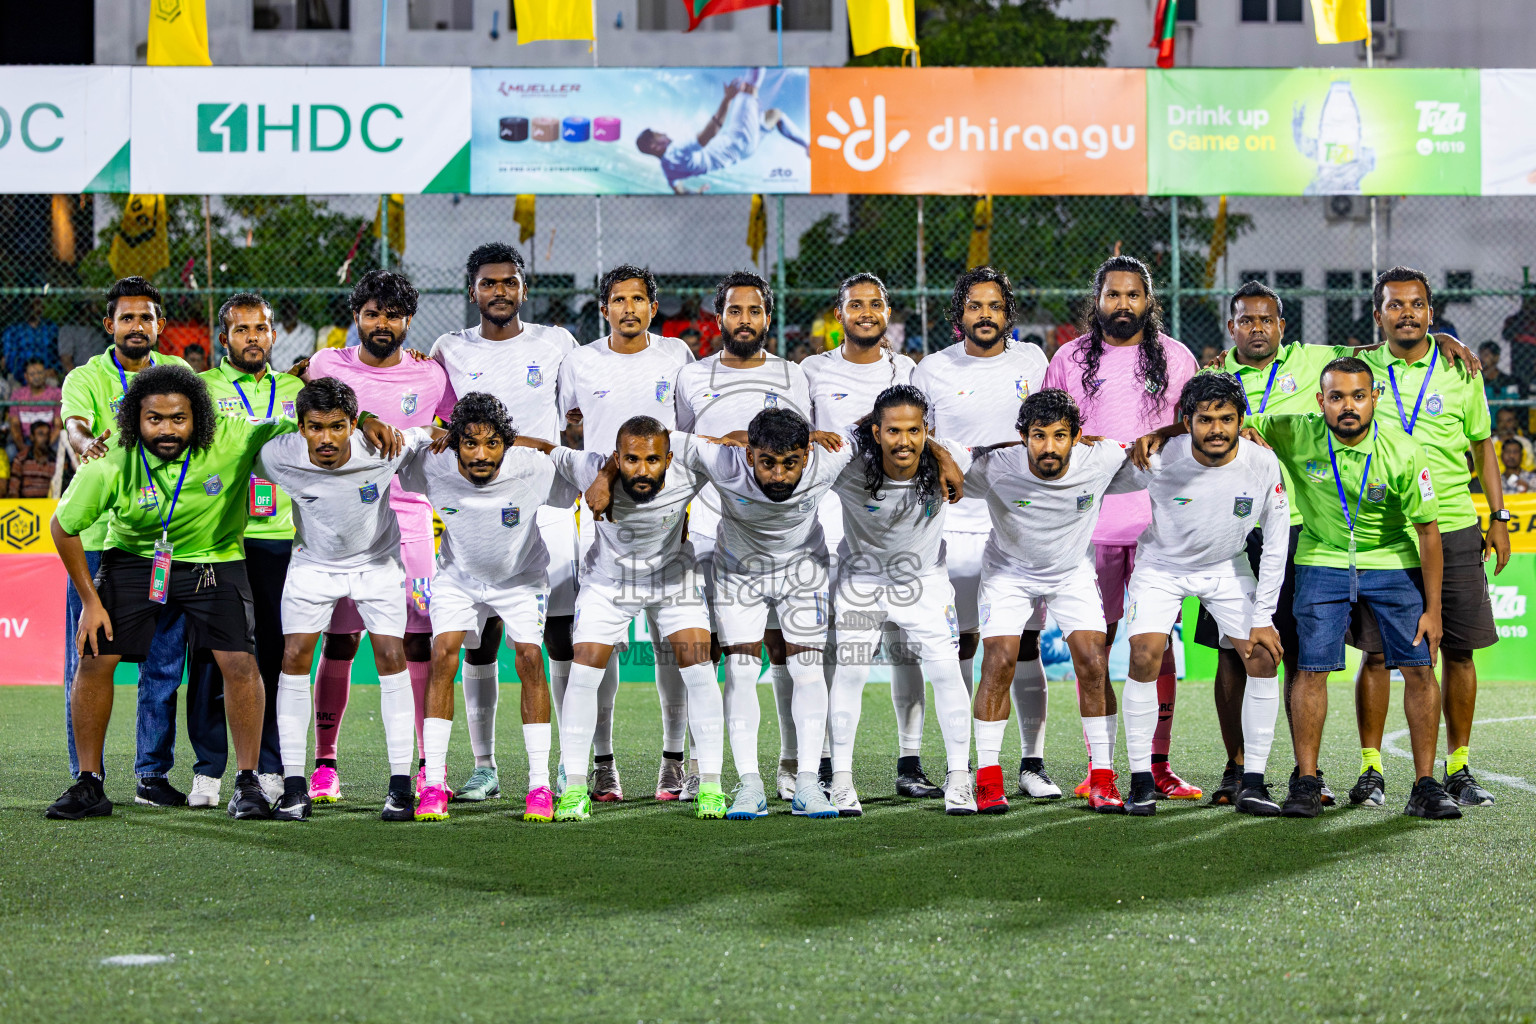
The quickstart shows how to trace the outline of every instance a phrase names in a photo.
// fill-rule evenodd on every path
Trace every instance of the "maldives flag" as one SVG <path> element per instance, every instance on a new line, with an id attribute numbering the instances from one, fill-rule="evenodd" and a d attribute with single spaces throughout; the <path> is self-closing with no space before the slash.
<path id="1" fill-rule="evenodd" d="M 681 0 L 689 17 L 689 33 L 697 28 L 703 19 L 715 15 L 750 8 L 776 6 L 777 0 Z"/>
<path id="2" fill-rule="evenodd" d="M 1159 68 L 1168 69 L 1174 67 L 1175 49 L 1175 31 L 1177 11 L 1177 0 L 1159 0 L 1154 17 L 1153 34 L 1148 46 L 1158 51 L 1156 63 Z"/>

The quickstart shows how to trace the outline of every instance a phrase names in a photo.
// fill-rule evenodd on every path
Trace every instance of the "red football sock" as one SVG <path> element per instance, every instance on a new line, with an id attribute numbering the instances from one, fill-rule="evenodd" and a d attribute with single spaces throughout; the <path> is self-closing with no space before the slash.
<path id="1" fill-rule="evenodd" d="M 1157 682 L 1157 697 L 1159 704 L 1158 721 L 1153 735 L 1152 750 L 1154 761 L 1166 762 L 1169 753 L 1172 722 L 1174 712 L 1176 691 L 1176 673 L 1173 653 L 1171 647 L 1165 650 Z"/>
<path id="2" fill-rule="evenodd" d="M 316 749 L 315 754 L 317 759 L 335 760 L 340 727 L 349 697 L 352 662 L 331 660 L 321 654 L 314 689 Z"/>

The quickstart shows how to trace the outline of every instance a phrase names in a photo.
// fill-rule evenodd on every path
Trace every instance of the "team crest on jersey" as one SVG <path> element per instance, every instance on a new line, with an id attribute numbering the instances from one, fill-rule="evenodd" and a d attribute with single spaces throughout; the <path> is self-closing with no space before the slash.
<path id="1" fill-rule="evenodd" d="M 1077 511 L 1082 512 L 1089 511 L 1093 506 L 1094 499 L 1092 494 L 1084 494 L 1077 497 Z"/>
<path id="2" fill-rule="evenodd" d="M 655 400 L 659 403 L 664 403 L 669 399 L 671 388 L 671 382 L 667 380 L 658 380 L 655 385 Z"/>
<path id="3" fill-rule="evenodd" d="M 1325 475 L 1321 469 L 1318 460 L 1308 460 L 1305 467 L 1305 475 L 1310 481 L 1320 483 L 1324 481 Z"/>
<path id="4" fill-rule="evenodd" d="M 418 402 L 418 393 L 413 392 L 402 395 L 400 402 L 400 407 L 403 414 L 408 416 L 414 414 L 417 408 Z"/>
<path id="5" fill-rule="evenodd" d="M 1253 501 L 1252 497 L 1238 497 L 1234 499 L 1233 513 L 1234 517 L 1241 519 L 1249 517 L 1252 513 Z"/>
<path id="6" fill-rule="evenodd" d="M 109 410 L 114 414 L 117 412 L 123 401 L 125 396 L 118 396 L 118 397 L 111 399 L 109 403 Z"/>
<path id="7" fill-rule="evenodd" d="M 296 408 L 296 403 L 292 401 L 282 401 L 281 406 L 283 416 L 288 418 L 297 419 Z"/>
<path id="8" fill-rule="evenodd" d="M 520 507 L 514 506 L 509 506 L 501 509 L 501 519 L 503 527 L 513 528 L 519 525 L 520 519 Z"/>
<path id="9" fill-rule="evenodd" d="M 1370 482 L 1366 494 L 1367 500 L 1374 503 L 1379 503 L 1384 500 L 1386 492 L 1385 482 Z"/>
<path id="10" fill-rule="evenodd" d="M 376 483 L 369 483 L 359 488 L 361 502 L 365 504 L 371 504 L 377 501 L 379 497 L 379 490 Z"/>
<path id="11" fill-rule="evenodd" d="M 663 527 L 669 530 L 675 525 L 679 518 L 680 514 L 677 510 L 663 515 L 662 523 Z"/>
<path id="12" fill-rule="evenodd" d="M 155 487 L 152 483 L 140 488 L 138 500 L 138 506 L 142 509 L 148 509 L 158 507 L 158 495 Z"/>
<path id="13" fill-rule="evenodd" d="M 1297 383 L 1293 374 L 1287 373 L 1279 377 L 1278 384 L 1279 388 L 1282 393 L 1294 393 L 1297 389 Z"/>
<path id="14" fill-rule="evenodd" d="M 1030 392 L 1028 380 L 1024 378 L 1016 378 L 1015 385 L 1016 396 L 1022 400 L 1028 397 Z"/>
<path id="15" fill-rule="evenodd" d="M 815 501 L 808 497 L 803 500 L 799 503 L 798 510 L 803 513 L 812 511 L 815 507 Z"/>
<path id="16" fill-rule="evenodd" d="M 926 500 L 923 504 L 923 514 L 925 518 L 930 518 L 936 515 L 941 506 L 940 501 L 936 498 Z"/>
<path id="17" fill-rule="evenodd" d="M 764 394 L 764 401 L 763 406 L 765 409 L 770 408 L 778 408 L 778 403 L 779 395 L 769 392 Z"/>
<path id="18" fill-rule="evenodd" d="M 210 496 L 217 496 L 221 491 L 223 487 L 221 477 L 217 474 L 213 474 L 202 484 L 206 494 Z"/>
<path id="19" fill-rule="evenodd" d="M 536 365 L 529 365 L 527 369 L 526 382 L 528 387 L 537 388 L 542 386 L 543 380 L 542 371 L 540 367 Z"/>
<path id="20" fill-rule="evenodd" d="M 1443 397 L 1439 394 L 1432 394 L 1428 398 L 1425 404 L 1425 409 L 1428 414 L 1432 416 L 1436 416 L 1440 415 L 1444 408 Z"/>

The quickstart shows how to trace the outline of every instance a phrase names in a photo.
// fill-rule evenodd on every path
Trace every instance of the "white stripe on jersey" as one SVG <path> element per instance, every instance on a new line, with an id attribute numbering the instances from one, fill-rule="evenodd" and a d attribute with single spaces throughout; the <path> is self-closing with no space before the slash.
<path id="1" fill-rule="evenodd" d="M 444 366 L 451 387 L 437 413 L 446 422 L 451 414 L 451 401 L 470 392 L 486 392 L 499 399 L 510 412 L 518 433 L 556 443 L 565 422 L 558 409 L 558 374 L 562 360 L 578 346 L 573 336 L 564 327 L 525 323 L 519 336 L 503 341 L 484 340 L 478 325 L 440 336 L 432 347 L 431 357 Z"/>

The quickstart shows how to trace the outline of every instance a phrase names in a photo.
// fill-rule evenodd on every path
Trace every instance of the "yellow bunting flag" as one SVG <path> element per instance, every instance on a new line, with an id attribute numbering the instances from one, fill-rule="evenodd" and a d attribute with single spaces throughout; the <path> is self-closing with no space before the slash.
<path id="1" fill-rule="evenodd" d="M 973 224 L 969 244 L 967 260 L 967 269 L 990 264 L 990 234 L 993 222 L 993 201 L 991 195 L 977 198 L 973 211 Z"/>
<path id="2" fill-rule="evenodd" d="M 1217 214 L 1213 223 L 1213 232 L 1204 277 L 1204 288 L 1209 289 L 1214 287 L 1219 262 L 1227 254 L 1228 228 L 1228 207 L 1227 196 L 1223 195 L 1219 199 Z"/>
<path id="3" fill-rule="evenodd" d="M 517 41 L 519 45 L 542 40 L 594 40 L 594 29 L 592 0 L 515 0 Z"/>
<path id="4" fill-rule="evenodd" d="M 389 194 L 387 210 L 388 241 L 391 249 L 397 253 L 404 253 L 406 244 L 405 229 L 405 211 L 403 194 Z M 381 196 L 372 228 L 372 235 L 376 238 L 382 238 L 384 227 L 380 222 L 385 212 L 385 196 Z"/>
<path id="5" fill-rule="evenodd" d="M 129 195 L 123 209 L 118 229 L 113 237 L 108 259 L 113 273 L 116 277 L 140 276 L 149 278 L 170 265 L 165 197 L 158 194 L 135 195 Z"/>
<path id="6" fill-rule="evenodd" d="M 767 229 L 766 206 L 764 198 L 760 193 L 752 195 L 746 238 L 746 242 L 751 252 L 753 264 L 757 263 L 767 241 Z"/>
<path id="7" fill-rule="evenodd" d="M 1322 45 L 1366 39 L 1370 33 L 1367 0 L 1311 0 L 1311 5 L 1317 42 Z"/>
<path id="8" fill-rule="evenodd" d="M 209 51 L 205 0 L 151 0 L 148 28 L 147 51 L 147 63 L 151 66 L 211 66 Z"/>
<path id="9" fill-rule="evenodd" d="M 531 194 L 517 194 L 515 201 L 512 219 L 519 227 L 519 243 L 525 243 L 534 237 L 536 233 L 536 196 Z"/>
<path id="10" fill-rule="evenodd" d="M 864 55 L 886 47 L 894 47 L 906 50 L 917 50 L 914 0 L 847 0 L 847 10 L 854 55 Z"/>

